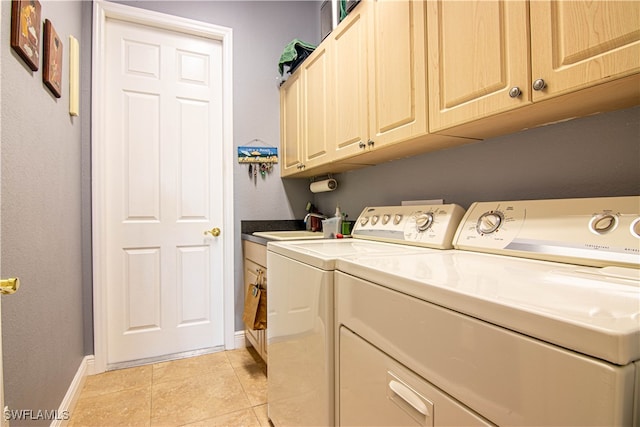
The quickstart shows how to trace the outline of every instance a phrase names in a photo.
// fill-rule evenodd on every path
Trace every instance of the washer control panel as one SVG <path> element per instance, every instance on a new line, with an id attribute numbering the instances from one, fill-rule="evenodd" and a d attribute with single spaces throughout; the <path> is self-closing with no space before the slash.
<path id="1" fill-rule="evenodd" d="M 371 207 L 366 207 L 359 216 L 352 232 L 352 237 L 357 238 L 444 249 L 451 249 L 454 234 L 464 214 L 464 208 L 454 204 L 445 204 L 441 205 L 395 206 Z"/>
<path id="2" fill-rule="evenodd" d="M 624 197 L 487 202 L 476 202 L 469 208 L 454 238 L 454 246 L 458 249 L 518 256 L 596 266 L 628 266 L 640 268 L 640 196 Z"/>

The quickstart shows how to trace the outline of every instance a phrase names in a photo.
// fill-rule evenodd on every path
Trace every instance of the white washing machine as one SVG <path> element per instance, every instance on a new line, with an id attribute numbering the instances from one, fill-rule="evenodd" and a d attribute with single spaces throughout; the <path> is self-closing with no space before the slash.
<path id="1" fill-rule="evenodd" d="M 337 263 L 335 284 L 338 331 L 338 417 L 340 425 L 521 425 L 640 426 L 640 197 L 474 203 L 468 210 L 453 240 L 457 250 L 434 253 L 378 256 L 374 254 L 343 257 Z"/>
<path id="2" fill-rule="evenodd" d="M 453 237 L 464 212 L 460 205 L 376 207 L 365 208 L 359 217 L 352 233 L 353 238 L 283 242 L 269 242 L 267 246 L 267 271 L 269 287 L 268 301 L 267 340 L 269 358 L 268 371 L 268 415 L 275 426 L 329 426 L 335 423 L 335 393 L 334 348 L 335 326 L 334 293 L 334 272 L 336 260 L 343 256 L 358 254 L 423 254 L 451 248 Z"/>

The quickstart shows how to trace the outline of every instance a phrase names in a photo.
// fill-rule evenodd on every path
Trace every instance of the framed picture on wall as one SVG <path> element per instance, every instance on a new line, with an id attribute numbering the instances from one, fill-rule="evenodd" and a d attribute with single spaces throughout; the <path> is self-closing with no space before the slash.
<path id="1" fill-rule="evenodd" d="M 61 98 L 62 86 L 62 63 L 63 45 L 51 22 L 46 18 L 44 28 L 44 53 L 43 58 L 44 62 L 43 77 L 43 81 L 45 84 L 57 98 Z"/>
<path id="2" fill-rule="evenodd" d="M 12 7 L 11 33 L 10 42 L 11 46 L 26 63 L 32 71 L 37 71 L 39 67 L 40 33 L 41 19 L 41 6 L 39 1 L 35 0 L 12 0 Z"/>

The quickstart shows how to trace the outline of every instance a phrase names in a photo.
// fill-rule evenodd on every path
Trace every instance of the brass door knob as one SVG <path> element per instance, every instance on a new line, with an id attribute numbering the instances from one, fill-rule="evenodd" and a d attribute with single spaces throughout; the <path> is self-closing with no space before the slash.
<path id="1" fill-rule="evenodd" d="M 205 235 L 209 234 L 213 236 L 214 237 L 216 237 L 220 235 L 221 231 L 219 228 L 215 227 L 210 230 L 205 231 L 204 233 Z"/>
<path id="2" fill-rule="evenodd" d="M 0 280 L 0 294 L 7 295 L 9 295 L 14 293 L 19 289 L 20 285 L 20 283 L 19 278 L 8 278 L 10 279 L 6 279 Z"/>

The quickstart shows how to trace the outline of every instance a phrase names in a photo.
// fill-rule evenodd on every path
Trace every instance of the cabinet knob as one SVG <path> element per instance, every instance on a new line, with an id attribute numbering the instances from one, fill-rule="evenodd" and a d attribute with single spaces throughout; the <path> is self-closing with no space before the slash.
<path id="1" fill-rule="evenodd" d="M 512 87 L 509 91 L 509 96 L 512 98 L 516 98 L 520 96 L 522 92 L 521 92 L 520 88 L 516 86 L 517 87 Z"/>
<path id="2" fill-rule="evenodd" d="M 359 147 L 359 148 L 363 149 L 367 146 L 366 145 L 363 141 L 360 141 L 358 145 Z"/>
<path id="3" fill-rule="evenodd" d="M 368 143 L 369 146 L 373 147 L 374 143 L 374 142 L 373 140 L 369 140 Z"/>
<path id="4" fill-rule="evenodd" d="M 542 79 L 536 79 L 533 83 L 533 85 L 532 86 L 535 91 L 539 91 L 545 88 L 546 86 L 546 82 Z"/>

